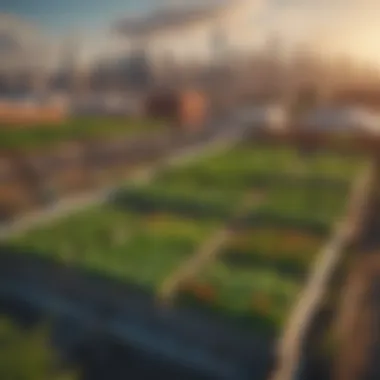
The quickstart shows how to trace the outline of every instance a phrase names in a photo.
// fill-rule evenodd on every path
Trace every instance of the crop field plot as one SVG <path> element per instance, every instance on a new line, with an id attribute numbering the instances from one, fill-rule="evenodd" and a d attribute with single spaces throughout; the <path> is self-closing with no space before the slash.
<path id="1" fill-rule="evenodd" d="M 58 125 L 29 125 L 25 128 L 20 127 L 18 128 L 3 126 L 0 131 L 0 149 L 13 149 L 24 150 L 45 149 L 56 145 L 62 142 L 75 140 L 92 138 L 97 139 L 122 136 L 131 136 L 149 132 L 155 132 L 164 130 L 166 128 L 164 124 L 151 120 L 130 120 L 120 117 L 80 117 L 67 120 Z"/>
<path id="2" fill-rule="evenodd" d="M 237 324 L 264 334 L 277 334 L 281 328 L 290 308 L 302 286 L 309 268 L 324 240 L 324 236 L 289 228 L 280 229 L 259 227 L 247 229 L 236 234 L 224 248 L 214 263 L 192 280 L 185 283 L 181 291 L 181 297 L 182 302 L 214 312 Z"/>
<path id="3" fill-rule="evenodd" d="M 116 207 L 146 214 L 154 212 L 158 212 L 162 213 L 171 212 L 187 217 L 201 219 L 225 219 L 232 213 L 242 193 L 238 191 L 225 191 L 214 188 L 208 188 L 190 187 L 186 188 L 180 184 L 174 186 L 162 184 L 154 184 L 146 186 L 131 188 L 116 195 L 115 200 Z"/>
<path id="4" fill-rule="evenodd" d="M 267 187 L 265 193 L 265 201 L 257 208 L 247 212 L 247 222 L 251 224 L 262 223 L 274 223 L 285 224 L 307 228 L 312 226 L 316 229 L 328 230 L 331 225 L 343 211 L 347 198 L 349 189 L 337 189 L 327 184 L 320 187 L 316 187 L 306 181 L 295 186 L 286 184 Z"/>
<path id="5" fill-rule="evenodd" d="M 159 214 L 141 215 L 122 212 L 109 208 L 98 208 L 68 218 L 50 227 L 45 227 L 28 233 L 19 239 L 14 240 L 15 244 L 27 249 L 31 249 L 37 254 L 51 257 L 66 264 L 74 265 L 147 286 L 155 287 L 188 255 L 218 226 L 214 223 L 201 222 L 170 214 Z"/>
<path id="6" fill-rule="evenodd" d="M 315 183 L 319 182 L 321 186 L 327 182 L 332 184 L 343 186 L 345 182 L 350 180 L 352 176 L 362 164 L 362 160 L 354 156 L 343 157 L 330 153 L 323 153 L 304 156 L 296 149 L 284 147 L 273 148 L 269 147 L 262 147 L 251 144 L 211 157 L 207 157 L 187 166 L 167 173 L 165 177 L 165 182 L 184 183 L 191 185 L 197 184 L 203 187 L 209 185 L 231 188 L 240 188 L 249 184 L 258 185 L 264 185 L 274 183 L 292 181 L 294 184 L 298 180 L 307 179 Z"/>
<path id="7" fill-rule="evenodd" d="M 358 158 L 350 157 L 340 158 L 332 154 L 311 155 L 304 158 L 296 149 L 243 146 L 214 156 L 200 158 L 191 163 L 164 171 L 150 184 L 129 186 L 117 192 L 108 204 L 94 208 L 13 239 L 11 243 L 64 263 L 92 270 L 149 288 L 153 292 L 157 292 L 165 281 L 190 260 L 205 250 L 201 248 L 221 230 L 232 228 L 233 233 L 217 251 L 210 262 L 189 279 L 178 282 L 176 305 L 185 305 L 215 313 L 233 323 L 264 333 L 276 335 L 281 327 L 302 286 L 311 264 L 334 224 L 342 216 L 351 181 L 363 163 Z M 240 207 L 238 224 L 234 219 Z M 242 205 L 247 196 L 250 201 Z"/>
<path id="8" fill-rule="evenodd" d="M 314 155 L 304 159 L 294 149 L 259 149 L 250 151 L 246 148 L 237 153 L 238 160 L 233 160 L 233 151 L 225 155 L 220 166 L 216 158 L 197 169 L 192 168 L 193 177 L 188 174 L 187 181 L 200 184 L 204 181 L 211 185 L 213 177 L 221 185 L 227 186 L 227 182 L 246 191 L 260 190 L 260 202 L 246 207 L 244 215 L 233 236 L 221 250 L 214 262 L 193 278 L 182 283 L 179 292 L 181 302 L 216 313 L 237 324 L 263 333 L 276 334 L 281 327 L 303 284 L 312 263 L 334 224 L 344 213 L 351 180 L 362 164 L 357 158 L 340 158 L 333 155 Z M 237 167 L 232 165 L 238 161 Z"/>

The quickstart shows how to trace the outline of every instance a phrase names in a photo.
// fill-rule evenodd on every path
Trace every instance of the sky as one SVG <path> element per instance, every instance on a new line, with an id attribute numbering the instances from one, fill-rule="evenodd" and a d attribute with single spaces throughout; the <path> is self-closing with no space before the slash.
<path id="1" fill-rule="evenodd" d="M 380 0 L 252 0 L 252 34 L 256 35 L 256 40 L 264 39 L 268 34 L 276 32 L 288 43 L 304 42 L 312 45 L 320 50 L 351 54 L 359 58 L 380 64 L 380 25 L 377 19 L 380 12 Z M 93 53 L 102 46 L 107 46 L 105 32 L 114 21 L 122 17 L 154 8 L 165 3 L 193 3 L 193 0 L 55 0 L 1 0 L 0 12 L 20 15 L 36 23 L 53 38 L 70 34 L 80 33 L 88 51 Z"/>
<path id="2" fill-rule="evenodd" d="M 104 27 L 113 19 L 121 14 L 126 14 L 130 12 L 136 12 L 151 8 L 156 1 L 154 0 L 63 0 L 1 0 L 0 11 L 5 13 L 16 14 L 32 20 L 48 30 L 52 33 L 57 34 L 66 33 L 71 28 L 83 28 L 92 29 Z"/>

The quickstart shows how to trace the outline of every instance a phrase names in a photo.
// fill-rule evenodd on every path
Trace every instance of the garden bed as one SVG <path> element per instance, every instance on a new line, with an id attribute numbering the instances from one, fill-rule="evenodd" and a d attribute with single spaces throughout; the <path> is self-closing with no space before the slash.
<path id="1" fill-rule="evenodd" d="M 162 131 L 166 128 L 163 124 L 156 121 L 148 120 L 129 120 L 125 118 L 107 117 L 82 117 L 60 122 L 60 124 L 51 126 L 47 125 L 41 125 L 29 126 L 25 129 L 21 128 L 16 129 L 10 126 L 3 125 L 0 130 L 0 150 L 6 150 L 31 151 L 49 149 L 64 142 L 93 139 L 100 141 L 114 137 L 123 136 L 134 136 L 145 133 Z"/>
<path id="2" fill-rule="evenodd" d="M 240 325 L 244 324 L 248 328 L 264 334 L 276 335 L 280 331 L 288 312 L 304 281 L 311 263 L 323 241 L 323 236 L 316 234 L 288 228 L 282 229 L 259 227 L 247 229 L 236 234 L 225 247 L 214 264 L 207 268 L 193 280 L 184 285 L 182 292 L 182 299 L 184 303 L 190 302 L 192 305 L 215 311 Z"/>
<path id="3" fill-rule="evenodd" d="M 63 263 L 86 268 L 140 285 L 155 293 L 165 280 L 191 257 L 220 230 L 228 226 L 237 208 L 241 207 L 242 199 L 248 195 L 253 195 L 254 201 L 244 209 L 238 223 L 232 225 L 233 233 L 210 264 L 180 286 L 177 305 L 205 310 L 239 326 L 269 337 L 277 336 L 300 290 L 318 251 L 334 223 L 340 219 L 344 208 L 350 180 L 361 164 L 349 158 L 340 159 L 333 155 L 314 155 L 304 159 L 294 149 L 284 148 L 271 149 L 256 147 L 242 147 L 210 157 L 204 158 L 175 169 L 168 169 L 151 184 L 131 186 L 117 192 L 110 203 L 67 218 L 53 225 L 29 232 L 13 241 L 15 245 L 24 247 Z"/>
<path id="4" fill-rule="evenodd" d="M 141 215 L 104 208 L 97 208 L 68 218 L 51 226 L 28 233 L 19 240 L 23 248 L 31 249 L 40 255 L 48 256 L 69 265 L 82 267 L 143 285 L 148 285 L 155 289 L 165 277 L 211 233 L 218 226 L 214 223 L 201 222 L 171 214 L 159 214 Z"/>

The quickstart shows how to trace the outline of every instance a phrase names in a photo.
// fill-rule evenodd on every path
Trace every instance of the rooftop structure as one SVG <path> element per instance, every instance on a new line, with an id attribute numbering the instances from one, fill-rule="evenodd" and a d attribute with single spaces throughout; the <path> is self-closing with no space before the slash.
<path id="1" fill-rule="evenodd" d="M 122 35 L 131 43 L 132 47 L 144 48 L 153 57 L 165 58 L 168 54 L 177 60 L 195 60 L 207 58 L 220 58 L 221 51 L 227 51 L 229 47 L 242 40 L 242 33 L 247 33 L 246 27 L 249 14 L 248 10 L 252 3 L 246 0 L 224 0 L 201 6 L 181 6 L 164 8 L 136 17 L 128 17 L 118 21 L 113 25 L 113 29 L 118 35 Z"/>

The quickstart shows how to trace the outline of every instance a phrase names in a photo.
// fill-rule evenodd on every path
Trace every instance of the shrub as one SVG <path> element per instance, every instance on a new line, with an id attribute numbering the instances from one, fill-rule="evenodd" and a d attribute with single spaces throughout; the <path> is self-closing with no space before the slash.
<path id="1" fill-rule="evenodd" d="M 76 378 L 72 373 L 62 371 L 59 367 L 59 363 L 58 358 L 50 346 L 46 332 L 42 329 L 38 329 L 26 332 L 4 319 L 0 323 L 0 379 L 9 380 L 72 380 Z"/>

